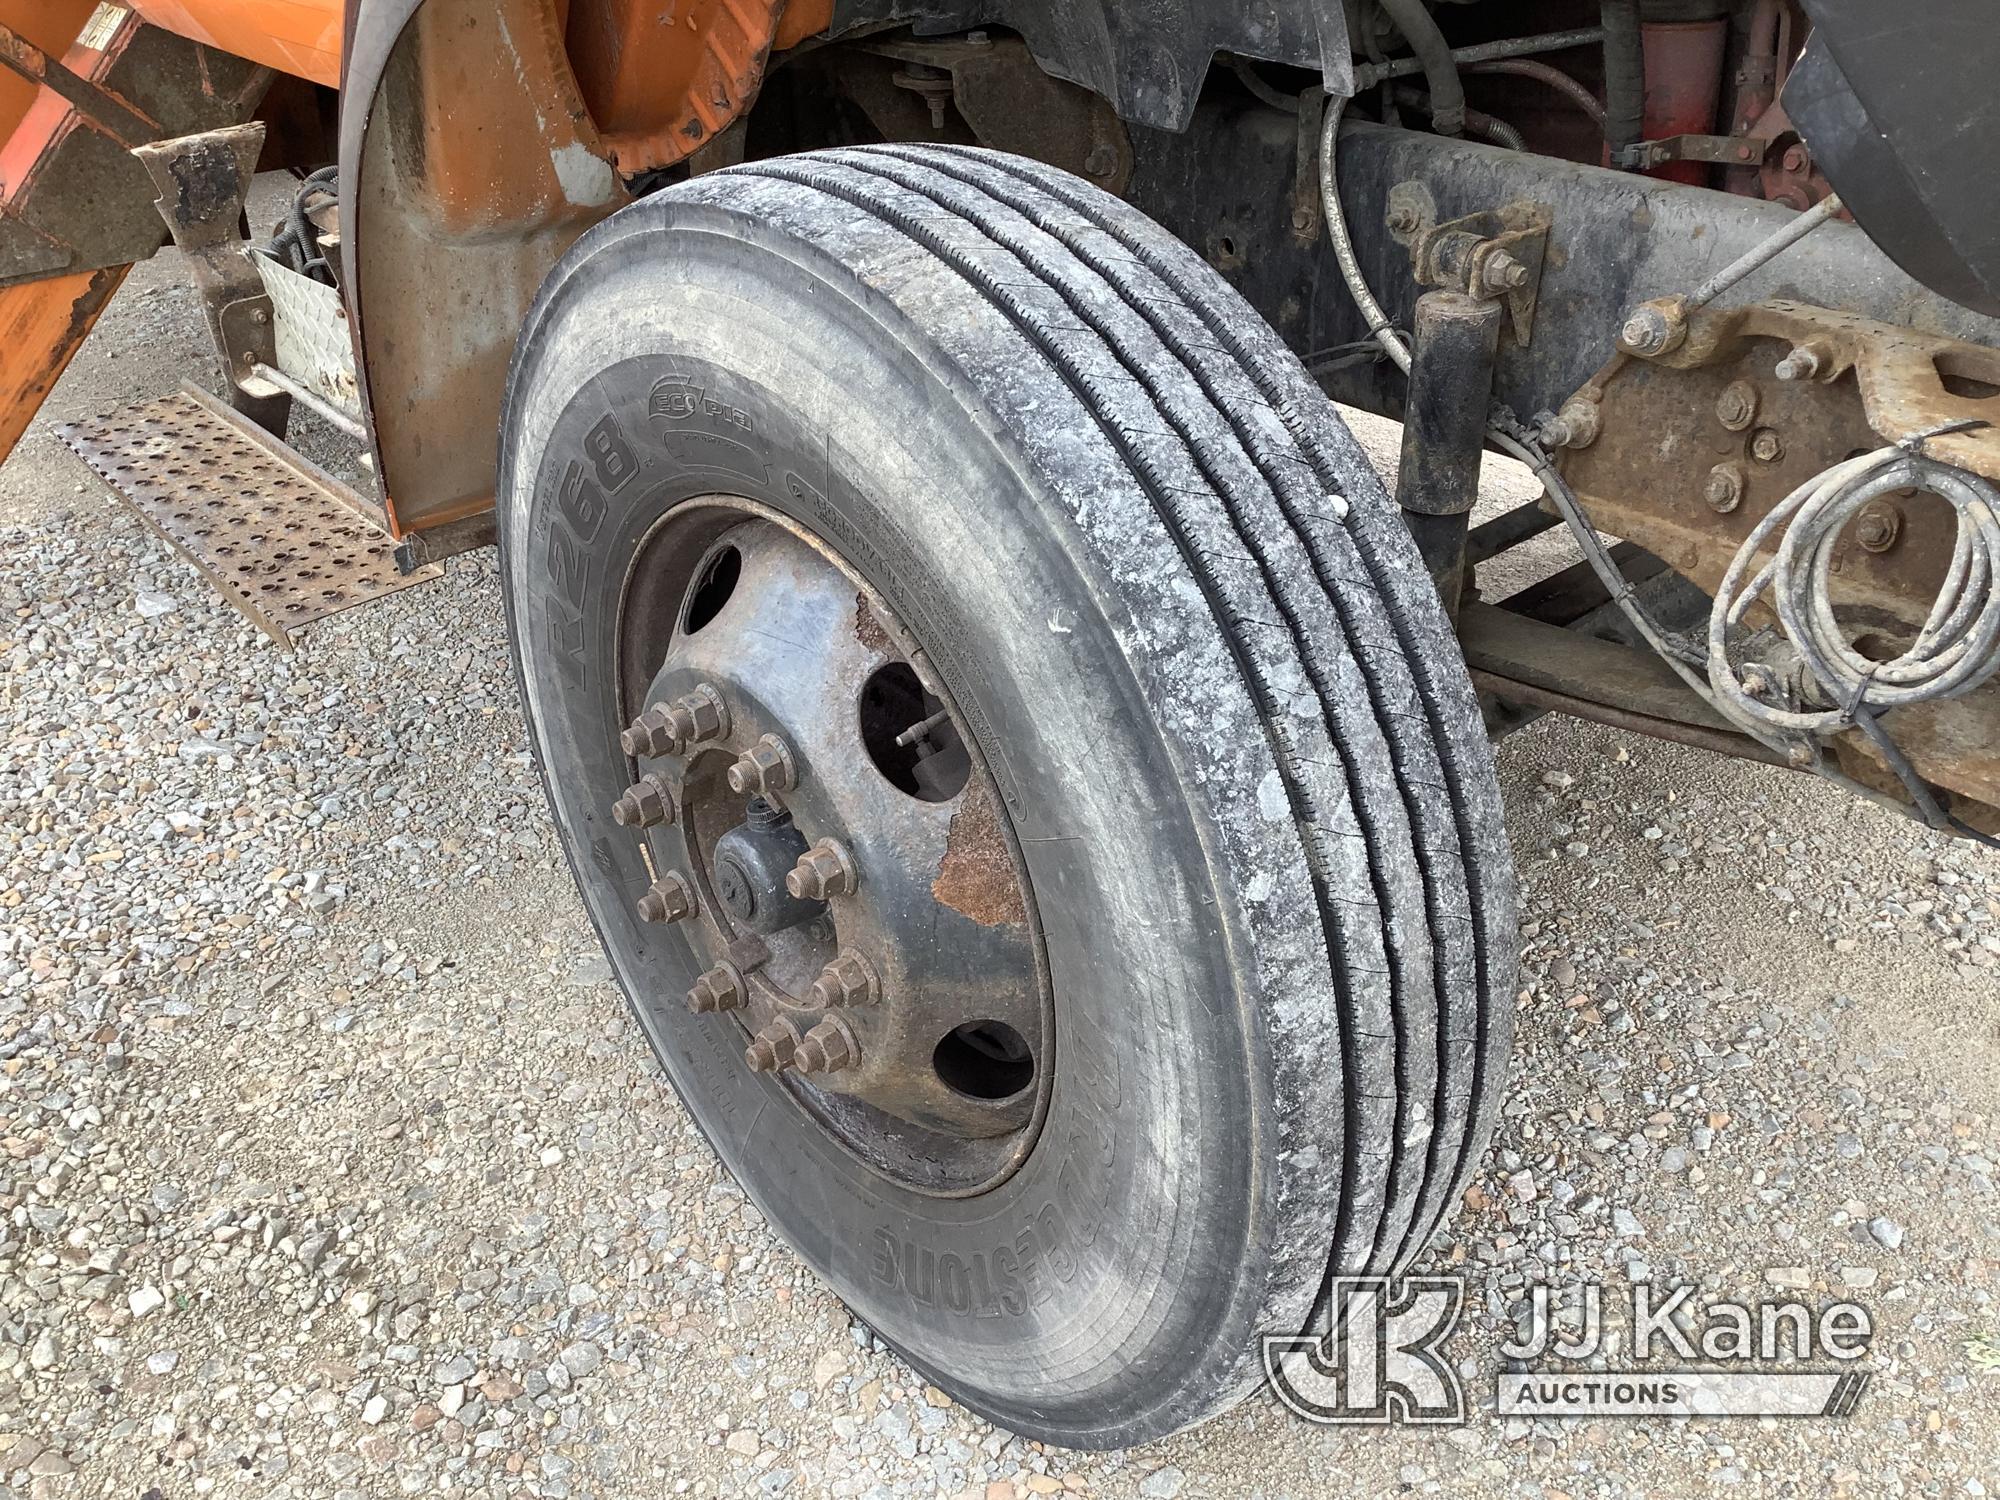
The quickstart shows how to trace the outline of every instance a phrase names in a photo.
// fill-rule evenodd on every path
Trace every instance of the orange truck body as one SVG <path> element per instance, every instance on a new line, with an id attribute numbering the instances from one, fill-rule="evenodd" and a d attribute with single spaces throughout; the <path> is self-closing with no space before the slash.
<path id="1" fill-rule="evenodd" d="M 124 268 L 76 273 L 0 289 L 0 459 L 10 452 L 124 276 Z M 3 206 L 11 187 L 29 170 L 53 131 L 61 128 L 68 109 L 51 91 L 0 69 L 0 201 Z M 96 0 L 33 0 L 13 8 L 24 14 L 0 16 L 27 41 L 88 77 L 99 55 L 81 36 L 96 7 Z"/>
<path id="2" fill-rule="evenodd" d="M 278 70 L 330 87 L 338 87 L 343 25 L 343 0 L 126 0 L 127 6 L 153 25 Z"/>

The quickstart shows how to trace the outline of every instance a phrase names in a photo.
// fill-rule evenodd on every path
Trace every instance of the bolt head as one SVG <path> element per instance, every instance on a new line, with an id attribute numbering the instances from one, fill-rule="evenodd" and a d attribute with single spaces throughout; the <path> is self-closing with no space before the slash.
<path id="1" fill-rule="evenodd" d="M 1418 228 L 1420 221 L 1419 211 L 1413 205 L 1402 203 L 1392 208 L 1386 218 L 1386 226 L 1392 233 L 1405 234 L 1413 232 Z"/>
<path id="2" fill-rule="evenodd" d="M 832 896 L 850 893 L 856 886 L 856 872 L 851 858 L 843 846 L 833 839 L 824 839 L 806 851 L 786 877 L 786 889 L 797 899 L 821 900 Z"/>
<path id="3" fill-rule="evenodd" d="M 1733 463 L 1717 464 L 1711 471 L 1704 489 L 1704 500 L 1717 513 L 1726 513 L 1734 510 L 1740 505 L 1745 487 L 1744 476 L 1740 465 Z"/>
<path id="4" fill-rule="evenodd" d="M 823 969 L 810 988 L 809 1000 L 816 1008 L 825 1009 L 865 1005 L 879 998 L 879 980 L 873 967 L 858 951 L 850 949 L 843 951 Z"/>
<path id="5" fill-rule="evenodd" d="M 674 815 L 673 791 L 661 777 L 649 773 L 633 785 L 612 805 L 612 818 L 620 827 L 643 828 L 672 823 Z"/>
<path id="6" fill-rule="evenodd" d="M 671 923 L 680 921 L 693 913 L 695 904 L 693 888 L 685 876 L 676 871 L 670 871 L 650 887 L 637 903 L 637 912 L 641 920 L 651 923 Z"/>
<path id="7" fill-rule="evenodd" d="M 1899 537 L 1902 517 L 1895 507 L 1876 501 L 1865 507 L 1856 521 L 1857 540 L 1864 549 L 1872 553 L 1883 553 L 1893 547 Z"/>
<path id="8" fill-rule="evenodd" d="M 1752 456 L 1760 462 L 1773 463 L 1782 458 L 1784 451 L 1783 440 L 1774 429 L 1764 428 L 1755 433 L 1752 438 L 1750 448 Z"/>
<path id="9" fill-rule="evenodd" d="M 1114 146 L 1107 142 L 1100 142 L 1092 147 L 1085 160 L 1085 173 L 1089 176 L 1099 178 L 1111 176 L 1118 164 L 1118 154 Z"/>
<path id="10" fill-rule="evenodd" d="M 854 1064 L 859 1058 L 858 1042 L 848 1024 L 840 1017 L 828 1017 L 816 1024 L 805 1036 L 796 1049 L 795 1064 L 800 1072 L 810 1074 L 836 1071 Z"/>
<path id="11" fill-rule="evenodd" d="M 1665 346 L 1664 320 L 1649 312 L 1643 310 L 1630 315 L 1621 328 L 1620 343 L 1630 352 L 1643 355 L 1661 352 Z"/>
<path id="12" fill-rule="evenodd" d="M 1780 380 L 1789 381 L 1810 380 L 1819 373 L 1824 362 L 1821 352 L 1810 345 L 1799 345 L 1792 348 L 1776 365 L 1774 372 Z"/>
<path id="13" fill-rule="evenodd" d="M 1597 440 L 1602 428 L 1602 412 L 1599 402 L 1576 397 L 1565 402 L 1560 412 L 1543 424 L 1542 432 L 1544 441 L 1561 448 L 1586 448 Z"/>
<path id="14" fill-rule="evenodd" d="M 1731 383 L 1718 397 L 1716 409 L 1717 418 L 1726 429 L 1733 431 L 1745 430 L 1754 419 L 1758 404 L 1758 393 L 1756 387 L 1747 381 L 1738 380 Z"/>

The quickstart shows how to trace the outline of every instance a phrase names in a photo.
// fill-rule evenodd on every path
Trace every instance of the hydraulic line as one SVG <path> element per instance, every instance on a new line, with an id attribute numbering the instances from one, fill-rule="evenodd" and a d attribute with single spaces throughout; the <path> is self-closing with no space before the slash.
<path id="1" fill-rule="evenodd" d="M 1604 32 L 1600 26 L 1472 45 L 1451 49 L 1450 56 L 1455 63 L 1463 65 L 1565 50 L 1575 47 L 1602 43 Z M 1357 94 L 1385 81 L 1426 71 L 1420 58 L 1396 58 L 1357 65 L 1355 69 L 1355 85 Z"/>
<path id="2" fill-rule="evenodd" d="M 1464 125 L 1473 132 L 1507 149 L 1523 152 L 1526 148 L 1524 139 L 1516 129 L 1504 121 L 1467 106 L 1463 111 Z M 1435 118 L 1432 97 L 1422 90 L 1409 86 L 1398 86 L 1390 92 L 1397 104 L 1418 110 Z"/>
<path id="3" fill-rule="evenodd" d="M 1381 4 L 1421 62 L 1431 98 L 1432 127 L 1441 135 L 1457 136 L 1463 133 L 1465 122 L 1465 99 L 1453 52 L 1422 0 L 1380 0 Z"/>
<path id="4" fill-rule="evenodd" d="M 1475 75 L 1507 75 L 1523 77 L 1542 82 L 1555 89 L 1571 100 L 1601 129 L 1606 123 L 1606 108 L 1590 90 L 1575 78 L 1552 65 L 1531 58 L 1507 58 L 1469 64 L 1461 70 L 1465 73 Z"/>

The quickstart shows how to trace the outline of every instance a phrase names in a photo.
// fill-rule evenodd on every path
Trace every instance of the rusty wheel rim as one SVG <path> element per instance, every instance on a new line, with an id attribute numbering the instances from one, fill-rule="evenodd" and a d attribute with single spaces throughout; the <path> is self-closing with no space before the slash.
<path id="1" fill-rule="evenodd" d="M 790 518 L 747 498 L 708 494 L 674 505 L 640 544 L 626 579 L 619 615 L 619 675 L 633 785 L 610 812 L 642 846 L 653 880 L 638 913 L 687 941 L 702 972 L 684 998 L 694 1025 L 737 1028 L 743 1059 L 829 1135 L 885 1177 L 926 1195 L 967 1196 L 998 1186 L 1029 1154 L 1046 1111 L 1053 1072 L 1054 1020 L 1042 939 L 1024 863 L 998 788 L 949 684 L 886 600 L 834 547 Z"/>

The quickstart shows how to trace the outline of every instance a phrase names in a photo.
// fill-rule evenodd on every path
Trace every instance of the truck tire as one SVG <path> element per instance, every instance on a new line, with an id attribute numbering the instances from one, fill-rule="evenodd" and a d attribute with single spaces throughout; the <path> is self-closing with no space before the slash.
<path id="1" fill-rule="evenodd" d="M 498 511 L 508 618 L 530 729 L 565 852 L 620 982 L 689 1111 L 764 1216 L 877 1334 L 954 1398 L 1008 1429 L 1069 1447 L 1124 1447 L 1193 1425 L 1256 1384 L 1260 1336 L 1306 1328 L 1331 1274 L 1395 1273 L 1420 1251 L 1478 1164 L 1506 1064 L 1515 954 L 1512 875 L 1491 761 L 1466 673 L 1423 566 L 1359 446 L 1277 336 L 1198 258 L 1126 205 L 1053 168 L 969 148 L 878 148 L 811 153 L 715 172 L 644 198 L 585 234 L 549 278 L 519 340 L 504 413 Z"/>

